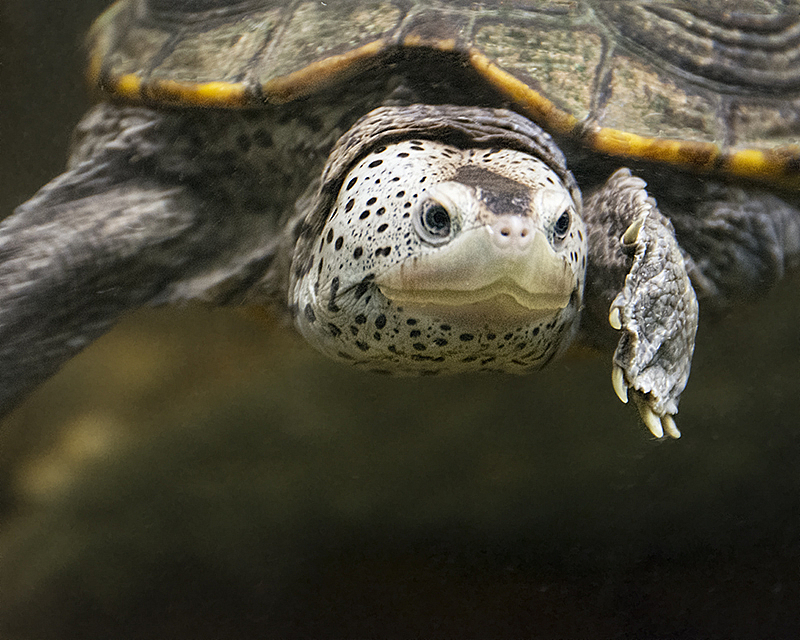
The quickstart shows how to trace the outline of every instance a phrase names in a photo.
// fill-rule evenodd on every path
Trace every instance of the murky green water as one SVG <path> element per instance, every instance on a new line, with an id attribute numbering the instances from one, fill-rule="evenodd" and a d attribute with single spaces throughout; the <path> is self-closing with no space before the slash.
<path id="1" fill-rule="evenodd" d="M 482 376 L 445 379 L 397 380 L 368 376 L 322 360 L 289 331 L 234 313 L 199 309 L 146 311 L 132 315 L 31 396 L 5 423 L 0 434 L 0 635 L 5 638 L 435 637 L 726 638 L 795 637 L 800 627 L 800 473 L 800 299 L 795 276 L 759 304 L 700 330 L 693 374 L 678 414 L 683 440 L 653 444 L 631 408 L 619 404 L 611 388 L 608 361 L 574 358 L 528 378 Z M 10 211 L 63 166 L 69 130 L 87 104 L 80 81 L 80 35 L 103 2 L 51 3 L 14 0 L 0 7 L 2 212 Z"/>

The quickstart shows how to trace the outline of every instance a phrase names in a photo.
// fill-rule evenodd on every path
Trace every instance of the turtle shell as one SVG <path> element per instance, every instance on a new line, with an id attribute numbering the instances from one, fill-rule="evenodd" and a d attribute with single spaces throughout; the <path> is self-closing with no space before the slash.
<path id="1" fill-rule="evenodd" d="M 630 0 L 532 0 L 469 2 L 462 0 L 345 0 L 280 2 L 276 0 L 119 0 L 95 24 L 90 35 L 90 79 L 117 98 L 158 105 L 249 108 L 303 98 L 369 70 L 379 70 L 393 52 L 409 49 L 452 54 L 452 59 L 487 82 L 503 101 L 553 133 L 575 137 L 591 149 L 608 154 L 748 177 L 797 190 L 800 184 L 800 0 L 696 0 L 691 3 Z"/>

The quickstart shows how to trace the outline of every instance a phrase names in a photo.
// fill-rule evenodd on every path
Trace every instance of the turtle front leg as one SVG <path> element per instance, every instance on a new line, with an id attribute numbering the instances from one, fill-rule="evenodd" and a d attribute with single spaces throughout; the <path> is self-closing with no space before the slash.
<path id="1" fill-rule="evenodd" d="M 612 175 L 604 186 L 587 200 L 585 215 L 589 228 L 590 259 L 587 277 L 587 311 L 598 323 L 602 307 L 606 309 L 608 325 L 621 333 L 613 356 L 612 381 L 615 392 L 624 403 L 632 397 L 645 424 L 655 437 L 681 437 L 673 417 L 677 413 L 679 398 L 688 380 L 698 320 L 698 304 L 672 224 L 659 211 L 655 201 L 647 193 L 644 180 L 631 176 L 629 169 L 621 169 Z"/>

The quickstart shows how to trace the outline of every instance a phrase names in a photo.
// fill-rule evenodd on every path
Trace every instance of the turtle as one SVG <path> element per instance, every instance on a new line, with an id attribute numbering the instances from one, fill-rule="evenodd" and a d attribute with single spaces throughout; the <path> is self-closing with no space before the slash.
<path id="1" fill-rule="evenodd" d="M 475 371 L 524 373 L 541 368 L 577 343 L 611 353 L 612 388 L 624 403 L 631 398 L 654 438 L 680 437 L 674 417 L 690 371 L 700 305 L 712 315 L 763 293 L 797 264 L 800 253 L 800 4 L 793 0 L 703 0 L 696 2 L 613 0 L 460 1 L 456 0 L 295 0 L 118 0 L 95 22 L 88 36 L 88 77 L 99 98 L 77 127 L 67 169 L 21 206 L 0 225 L 0 407 L 5 411 L 132 308 L 195 301 L 216 305 L 267 307 L 292 323 L 314 348 L 335 359 L 376 373 L 430 375 Z"/>

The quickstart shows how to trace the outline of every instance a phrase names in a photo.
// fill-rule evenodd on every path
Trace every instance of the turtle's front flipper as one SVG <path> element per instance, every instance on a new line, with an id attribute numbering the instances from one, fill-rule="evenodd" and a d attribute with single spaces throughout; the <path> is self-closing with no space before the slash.
<path id="1" fill-rule="evenodd" d="M 614 173 L 602 188 L 586 201 L 585 217 L 589 228 L 590 259 L 587 277 L 587 302 L 590 327 L 593 314 L 597 326 L 602 309 L 606 310 L 608 323 L 615 329 L 622 332 L 613 357 L 612 382 L 617 395 L 626 403 L 630 392 L 646 425 L 657 438 L 666 435 L 676 438 L 680 435 L 673 418 L 678 409 L 679 397 L 688 380 L 698 318 L 698 304 L 671 223 L 660 213 L 654 200 L 647 195 L 644 181 L 631 175 L 627 168 Z"/>

